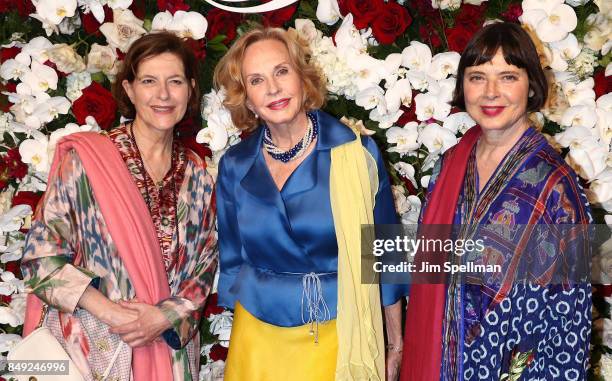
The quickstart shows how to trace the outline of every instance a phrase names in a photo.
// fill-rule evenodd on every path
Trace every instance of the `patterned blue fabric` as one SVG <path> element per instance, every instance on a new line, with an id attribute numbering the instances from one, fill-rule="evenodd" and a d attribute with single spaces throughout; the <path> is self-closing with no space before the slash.
<path id="1" fill-rule="evenodd" d="M 324 299 L 334 319 L 337 312 L 337 245 L 329 195 L 330 149 L 354 139 L 354 132 L 323 111 L 314 111 L 320 130 L 315 149 L 295 170 L 279 192 L 267 168 L 262 153 L 263 128 L 259 128 L 248 138 L 228 150 L 221 160 L 217 186 L 217 203 L 220 255 L 219 304 L 232 309 L 238 300 L 246 310 L 262 321 L 285 327 L 303 325 L 302 312 L 307 316 L 302 300 L 304 276 L 310 273 L 318 274 Z M 377 161 L 379 181 L 374 217 L 377 224 L 392 224 L 397 222 L 390 185 L 382 157 L 373 140 L 369 138 L 362 138 L 363 144 Z M 382 284 L 382 304 L 391 305 L 408 292 L 408 285 Z"/>
<path id="2" fill-rule="evenodd" d="M 470 158 L 463 188 L 458 201 L 454 224 L 477 223 L 475 236 L 484 240 L 486 255 L 480 257 L 483 262 L 502 265 L 502 272 L 484 277 L 480 283 L 458 282 L 449 286 L 447 296 L 447 311 L 444 323 L 443 359 L 440 380 L 499 380 L 501 375 L 508 372 L 514 355 L 531 352 L 532 358 L 519 380 L 586 380 L 591 323 L 591 288 L 589 283 L 572 281 L 571 274 L 566 274 L 566 283 L 546 282 L 547 269 L 560 269 L 564 264 L 579 260 L 588 261 L 587 252 L 580 250 L 586 242 L 587 236 L 565 237 L 561 234 L 553 234 L 555 227 L 564 224 L 587 224 L 592 221 L 587 201 L 575 173 L 535 130 L 529 129 L 505 158 L 480 193 L 474 153 Z M 549 224 L 553 228 L 536 230 L 538 234 L 526 230 L 526 224 Z M 437 164 L 430 183 L 430 192 L 435 186 L 436 178 L 444 161 L 444 157 Z M 574 253 L 583 253 L 586 257 L 576 258 Z M 516 243 L 525 236 L 527 243 Z M 470 194 L 476 195 L 471 203 Z"/>

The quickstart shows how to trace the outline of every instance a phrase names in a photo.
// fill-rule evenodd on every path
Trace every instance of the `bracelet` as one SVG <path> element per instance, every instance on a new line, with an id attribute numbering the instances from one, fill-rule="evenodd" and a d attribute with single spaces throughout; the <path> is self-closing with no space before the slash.
<path id="1" fill-rule="evenodd" d="M 390 351 L 398 353 L 402 353 L 403 349 L 403 344 L 387 344 L 386 347 L 387 350 Z"/>

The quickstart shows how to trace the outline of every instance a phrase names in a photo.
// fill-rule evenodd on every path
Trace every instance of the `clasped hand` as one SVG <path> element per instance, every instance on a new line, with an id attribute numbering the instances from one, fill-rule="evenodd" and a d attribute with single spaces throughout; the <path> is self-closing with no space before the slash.
<path id="1" fill-rule="evenodd" d="M 121 339 L 132 348 L 147 345 L 158 339 L 165 330 L 171 327 L 171 324 L 158 307 L 140 302 L 136 299 L 129 301 L 120 301 L 117 305 L 117 309 L 113 314 L 113 316 L 109 331 L 110 333 L 120 335 Z"/>

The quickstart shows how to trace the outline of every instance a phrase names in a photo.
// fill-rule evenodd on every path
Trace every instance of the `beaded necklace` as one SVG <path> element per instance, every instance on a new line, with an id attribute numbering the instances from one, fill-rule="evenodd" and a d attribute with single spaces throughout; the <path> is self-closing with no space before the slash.
<path id="1" fill-rule="evenodd" d="M 143 176 L 145 192 L 145 201 L 150 214 L 152 214 L 152 201 L 148 187 L 149 187 L 148 183 L 149 177 L 144 167 L 144 161 L 134 136 L 133 127 L 133 122 L 131 122 L 129 128 L 129 135 L 131 142 L 134 147 L 139 159 L 138 168 L 142 175 Z M 174 255 L 171 257 L 174 259 L 178 258 L 178 250 L 179 246 L 178 242 L 180 242 L 178 222 L 178 211 L 177 186 L 175 177 L 173 172 L 175 167 L 175 152 L 174 147 L 172 147 L 171 156 L 171 166 L 170 170 L 172 174 L 171 180 L 172 184 L 173 205 L 174 213 L 174 228 L 177 239 L 177 242 Z M 152 183 L 153 179 L 151 179 Z"/>
<path id="2" fill-rule="evenodd" d="M 319 128 L 317 120 L 312 113 L 307 113 L 308 121 L 308 128 L 303 138 L 293 147 L 286 151 L 283 151 L 276 146 L 272 140 L 270 130 L 268 126 L 264 124 L 264 131 L 263 146 L 273 159 L 278 160 L 284 163 L 294 160 L 302 156 L 307 150 L 313 140 L 317 137 Z"/>

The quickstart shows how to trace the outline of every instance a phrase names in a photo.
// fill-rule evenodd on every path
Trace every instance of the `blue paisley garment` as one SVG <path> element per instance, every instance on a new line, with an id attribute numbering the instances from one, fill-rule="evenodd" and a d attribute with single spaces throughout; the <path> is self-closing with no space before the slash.
<path id="1" fill-rule="evenodd" d="M 460 274 L 451 276 L 448 286 L 443 330 L 441 380 L 499 380 L 505 374 L 510 373 L 517 358 L 522 355 L 528 358 L 526 366 L 520 374 L 520 380 L 586 380 L 591 323 L 591 287 L 587 279 L 576 279 L 569 269 L 580 260 L 588 267 L 588 246 L 584 226 L 592 221 L 587 200 L 574 172 L 536 130 L 529 128 L 500 164 L 484 187 L 480 190 L 474 147 L 470 157 L 454 218 L 454 224 L 461 227 L 455 238 L 476 237 L 484 241 L 484 255 L 475 257 L 468 255 L 461 260 L 474 260 L 477 264 L 500 265 L 502 270 L 475 280 Z M 444 157 L 437 163 L 429 185 L 431 192 L 444 161 Z"/>

